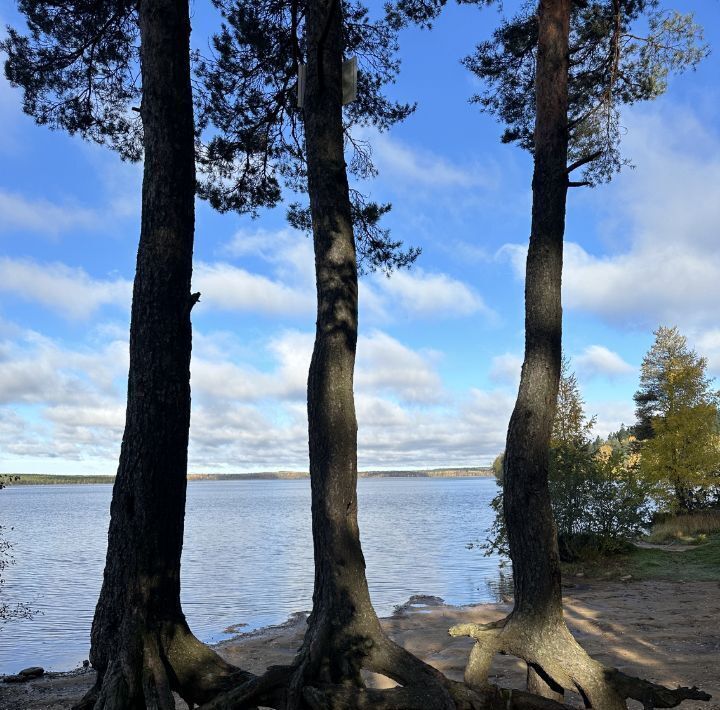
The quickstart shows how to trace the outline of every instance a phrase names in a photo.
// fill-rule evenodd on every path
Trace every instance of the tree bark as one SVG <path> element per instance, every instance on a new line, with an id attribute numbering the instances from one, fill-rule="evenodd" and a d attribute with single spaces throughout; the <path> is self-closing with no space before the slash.
<path id="1" fill-rule="evenodd" d="M 133 293 L 130 333 L 130 358 L 126 420 L 118 470 L 113 493 L 104 580 L 92 627 L 90 660 L 98 673 L 97 684 L 83 702 L 83 708 L 174 708 L 171 690 L 177 690 L 188 702 L 199 702 L 213 696 L 235 670 L 191 635 L 180 605 L 180 566 L 183 541 L 190 406 L 191 309 L 199 294 L 190 295 L 193 250 L 195 177 L 193 112 L 189 52 L 190 23 L 187 0 L 140 0 L 139 11 L 143 100 L 141 108 L 145 148 L 140 239 Z"/>
<path id="2" fill-rule="evenodd" d="M 302 686 L 313 682 L 341 683 L 362 687 L 361 666 L 383 673 L 399 681 L 433 685 L 437 708 L 452 705 L 439 673 L 387 639 L 370 601 L 357 518 L 357 428 L 353 389 L 353 382 L 358 322 L 358 274 L 344 148 L 342 109 L 343 11 L 341 0 L 319 0 L 307 3 L 305 31 L 308 50 L 304 111 L 307 168 L 315 254 L 317 297 L 316 337 L 308 380 L 309 451 L 312 495 L 312 520 L 315 566 L 313 607 L 299 660 L 299 669 L 291 689 L 290 704 L 301 704 Z"/>
<path id="3" fill-rule="evenodd" d="M 539 0 L 536 78 L 536 112 L 531 232 L 526 267 L 525 300 L 525 351 L 518 397 L 509 423 L 504 462 L 504 514 L 514 578 L 514 609 L 506 619 L 483 626 L 472 624 L 453 627 L 451 635 L 468 635 L 476 639 L 465 673 L 466 683 L 472 687 L 486 687 L 492 658 L 499 652 L 522 658 L 528 665 L 527 689 L 552 700 L 560 701 L 566 689 L 579 691 L 587 708 L 618 710 L 625 708 L 628 696 L 641 700 L 648 707 L 673 707 L 689 697 L 710 698 L 696 689 L 668 689 L 622 674 L 591 659 L 568 631 L 563 618 L 559 551 L 548 483 L 550 441 L 556 408 L 562 360 L 561 350 L 562 332 L 561 286 L 567 188 L 569 32 L 572 0 Z"/>
<path id="4" fill-rule="evenodd" d="M 308 633 L 308 653 L 312 664 L 322 664 L 320 675 L 329 683 L 350 677 L 359 684 L 359 661 L 367 652 L 361 638 L 380 629 L 369 599 L 357 519 L 357 428 L 353 390 L 353 381 L 358 321 L 358 287 L 356 258 L 344 153 L 341 107 L 342 9 L 339 0 L 326 0 L 307 4 L 308 73 L 306 88 L 305 128 L 308 177 L 315 254 L 317 301 L 316 339 L 308 378 L 308 417 L 315 575 L 313 606 Z"/>
<path id="5" fill-rule="evenodd" d="M 567 188 L 569 31 L 571 0 L 539 0 L 536 77 L 536 113 L 531 231 L 526 266 L 525 299 L 525 352 L 517 401 L 509 423 L 504 462 L 504 514 L 514 578 L 514 608 L 507 620 L 496 627 L 486 629 L 473 650 L 465 673 L 469 684 L 485 684 L 492 657 L 498 652 L 509 652 L 527 660 L 527 688 L 548 698 L 561 699 L 564 688 L 573 687 L 575 679 L 570 668 L 566 670 L 555 659 L 583 653 L 565 627 L 562 611 L 560 560 L 548 483 L 549 449 L 560 381 L 562 328 L 561 283 Z M 595 692 L 595 678 L 592 690 L 581 688 L 588 704 L 608 710 L 624 707 L 619 697 Z"/>
<path id="6" fill-rule="evenodd" d="M 571 0 L 540 0 L 536 88 L 536 120 L 531 233 L 527 258 L 525 292 L 525 353 L 518 396 L 509 426 L 506 447 L 504 478 L 504 512 L 513 567 L 516 612 L 528 618 L 537 616 L 550 623 L 562 618 L 560 567 L 556 533 L 548 486 L 549 446 L 556 407 L 561 365 L 562 310 L 561 305 L 562 258 L 567 188 L 567 114 L 568 46 Z"/>

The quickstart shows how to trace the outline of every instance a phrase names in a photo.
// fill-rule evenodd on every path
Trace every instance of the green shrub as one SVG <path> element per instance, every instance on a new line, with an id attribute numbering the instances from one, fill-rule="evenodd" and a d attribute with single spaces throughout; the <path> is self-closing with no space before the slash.
<path id="1" fill-rule="evenodd" d="M 595 418 L 587 419 L 575 375 L 570 371 L 568 362 L 564 360 L 549 456 L 548 480 L 551 500 L 557 528 L 560 554 L 563 561 L 573 561 L 589 554 L 608 555 L 626 551 L 630 541 L 644 532 L 650 519 L 650 490 L 638 475 L 638 455 L 633 451 L 632 438 L 624 428 L 604 442 L 590 438 Z M 500 491 L 491 503 L 495 518 L 484 547 L 486 554 L 498 553 L 508 556 L 508 548 L 502 510 L 503 460 L 499 455 L 493 465 Z"/>

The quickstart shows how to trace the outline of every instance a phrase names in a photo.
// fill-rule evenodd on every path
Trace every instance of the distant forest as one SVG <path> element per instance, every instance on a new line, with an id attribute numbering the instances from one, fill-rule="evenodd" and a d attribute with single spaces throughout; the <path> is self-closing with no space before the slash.
<path id="1" fill-rule="evenodd" d="M 474 477 L 490 477 L 494 475 L 491 467 L 468 467 L 466 468 L 449 468 L 418 470 L 365 471 L 358 474 L 360 478 L 451 478 Z M 80 484 L 86 484 L 113 483 L 116 477 L 112 475 L 57 475 L 35 474 L 6 474 L 11 478 L 14 485 Z M 187 477 L 188 481 L 227 480 L 278 480 L 309 479 L 309 473 L 300 471 L 279 471 L 275 472 L 235 473 L 224 474 L 208 473 L 190 473 Z"/>

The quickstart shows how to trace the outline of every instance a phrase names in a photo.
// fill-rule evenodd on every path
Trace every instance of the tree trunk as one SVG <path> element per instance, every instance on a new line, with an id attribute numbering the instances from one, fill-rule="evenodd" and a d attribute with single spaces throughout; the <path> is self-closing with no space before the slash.
<path id="1" fill-rule="evenodd" d="M 515 612 L 527 618 L 539 617 L 543 623 L 553 623 L 562 617 L 559 555 L 548 485 L 549 449 L 560 378 L 562 321 L 561 292 L 562 260 L 567 184 L 567 97 L 570 0 L 545 0 L 540 3 L 536 90 L 535 163 L 533 179 L 532 222 L 526 269 L 525 300 L 525 354 L 518 396 L 508 429 L 504 477 L 504 512 L 513 567 L 515 594 Z"/>
<path id="2" fill-rule="evenodd" d="M 587 708 L 618 710 L 626 708 L 625 698 L 639 699 L 647 707 L 673 707 L 688 698 L 709 699 L 705 693 L 685 688 L 672 691 L 635 678 L 628 677 L 591 659 L 568 631 L 563 618 L 559 552 L 548 482 L 550 444 L 562 363 L 561 349 L 562 323 L 561 294 L 562 260 L 567 188 L 569 31 L 572 0 L 539 0 L 536 76 L 536 113 L 531 233 L 526 266 L 525 303 L 525 352 L 518 397 L 509 425 L 504 462 L 504 516 L 513 568 L 515 598 L 513 612 L 505 619 L 488 625 L 461 625 L 450 630 L 452 635 L 467 635 L 476 639 L 464 676 L 469 686 L 485 686 L 494 654 L 503 652 L 526 660 L 528 691 L 559 701 L 567 688 L 580 693 Z"/>
<path id="3" fill-rule="evenodd" d="M 370 603 L 357 520 L 357 428 L 353 390 L 353 381 L 358 321 L 358 288 L 356 258 L 344 153 L 341 107 L 342 11 L 339 0 L 326 0 L 307 4 L 308 73 L 305 101 L 305 126 L 308 179 L 315 253 L 317 297 L 316 337 L 308 380 L 309 451 L 312 493 L 312 521 L 315 563 L 313 608 L 308 635 L 312 639 L 328 636 L 320 645 L 323 664 L 322 674 L 329 683 L 350 677 L 359 682 L 359 660 L 368 652 L 357 639 L 379 627 Z M 314 642 L 310 643 L 309 654 L 314 656 Z"/>
<path id="4" fill-rule="evenodd" d="M 126 421 L 118 470 L 113 492 L 104 581 L 93 621 L 90 659 L 98 674 L 97 685 L 84 701 L 85 708 L 174 708 L 171 690 L 178 690 L 190 703 L 210 698 L 234 670 L 201 643 L 189 631 L 180 604 L 180 564 L 183 539 L 190 407 L 189 369 L 191 349 L 190 311 L 197 297 L 190 294 L 193 246 L 195 177 L 193 111 L 190 78 L 189 45 L 190 25 L 187 0 L 140 0 L 139 9 L 143 98 L 141 109 L 144 132 L 144 164 L 141 229 L 133 294 L 130 334 L 130 359 Z"/>
<path id="5" fill-rule="evenodd" d="M 354 403 L 353 382 L 358 322 L 358 276 L 344 148 L 342 107 L 343 12 L 341 0 L 319 0 L 307 3 L 306 32 L 308 55 L 304 110 L 307 168 L 315 254 L 317 294 L 316 338 L 308 379 L 309 452 L 312 494 L 312 522 L 315 564 L 313 608 L 301 653 L 299 669 L 291 693 L 291 703 L 300 704 L 301 687 L 316 682 L 361 685 L 360 668 L 364 666 L 403 682 L 431 683 L 439 699 L 434 707 L 440 708 L 450 698 L 438 682 L 440 674 L 385 638 L 370 600 L 357 518 L 357 426 Z"/>

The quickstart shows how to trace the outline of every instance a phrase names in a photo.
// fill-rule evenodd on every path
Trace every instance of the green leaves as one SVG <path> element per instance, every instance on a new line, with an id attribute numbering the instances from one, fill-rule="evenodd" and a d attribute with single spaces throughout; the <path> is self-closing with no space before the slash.
<path id="1" fill-rule="evenodd" d="M 640 442 L 640 470 L 645 479 L 657 488 L 657 495 L 673 510 L 688 511 L 703 504 L 713 488 L 720 482 L 720 438 L 718 434 L 718 415 L 719 393 L 711 388 L 712 381 L 706 374 L 706 360 L 688 347 L 686 338 L 675 328 L 659 327 L 655 332 L 655 342 L 644 358 L 641 369 L 640 387 L 634 396 L 638 421 L 635 430 Z"/>
<path id="2" fill-rule="evenodd" d="M 563 359 L 557 406 L 549 454 L 548 482 L 562 561 L 571 561 L 588 552 L 610 554 L 624 550 L 628 541 L 639 535 L 649 520 L 651 486 L 637 476 L 638 455 L 632 450 L 630 433 L 624 429 L 603 441 L 590 439 L 595 418 L 587 418 L 577 380 L 567 359 Z M 490 503 L 495 512 L 495 519 L 485 546 L 486 554 L 497 552 L 507 556 L 508 549 L 502 510 L 502 491 Z M 492 468 L 502 465 L 499 456 Z M 498 484 L 502 486 L 502 479 L 495 470 Z"/>

